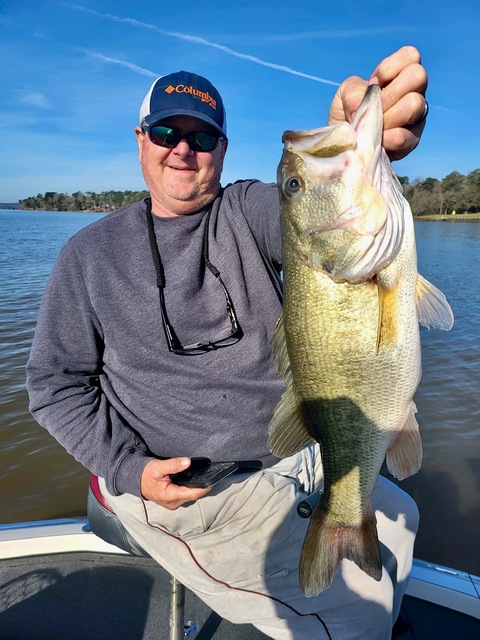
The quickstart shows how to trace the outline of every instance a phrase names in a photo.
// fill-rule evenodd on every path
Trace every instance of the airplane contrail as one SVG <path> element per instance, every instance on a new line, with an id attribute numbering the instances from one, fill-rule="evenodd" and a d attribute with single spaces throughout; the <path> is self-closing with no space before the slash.
<path id="1" fill-rule="evenodd" d="M 119 65 L 129 69 L 135 72 L 148 77 L 157 78 L 160 74 L 154 72 L 124 60 L 119 59 L 110 57 L 94 51 L 87 49 L 79 48 L 75 49 L 82 52 L 92 57 L 97 58 L 105 62 Z"/>
<path id="2" fill-rule="evenodd" d="M 336 86 L 340 86 L 340 83 L 296 70 L 286 66 L 266 61 L 254 56 L 240 52 L 225 46 L 205 39 L 198 36 L 193 36 L 179 32 L 174 32 L 162 29 L 154 25 L 131 18 L 124 18 L 107 13 L 102 13 L 95 10 L 78 5 L 69 3 L 63 3 L 68 7 L 72 9 L 88 13 L 117 22 L 130 24 L 136 27 L 143 28 L 155 31 L 163 35 L 217 49 L 229 55 L 242 59 L 270 68 L 325 84 Z"/>

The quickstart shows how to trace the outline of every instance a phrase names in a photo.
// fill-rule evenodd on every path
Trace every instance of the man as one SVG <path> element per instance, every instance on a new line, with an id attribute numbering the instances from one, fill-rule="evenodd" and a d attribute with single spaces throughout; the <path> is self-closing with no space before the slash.
<path id="1" fill-rule="evenodd" d="M 273 458 L 266 446 L 267 426 L 283 388 L 271 350 L 272 334 L 281 309 L 274 270 L 280 267 L 281 247 L 277 186 L 250 180 L 220 188 L 220 178 L 227 145 L 226 121 L 221 95 L 205 78 L 181 71 L 156 80 L 142 103 L 136 132 L 140 164 L 152 199 L 131 205 L 80 231 L 63 249 L 46 288 L 26 374 L 33 416 L 80 462 L 102 478 L 101 487 L 126 528 L 148 552 L 221 615 L 235 622 L 250 622 L 273 638 L 387 639 L 396 618 L 410 569 L 418 515 L 412 500 L 385 479 L 380 479 L 374 497 L 384 568 L 382 581 L 376 582 L 345 559 L 331 587 L 315 598 L 305 599 L 298 586 L 298 561 L 307 523 L 296 515 L 296 503 L 322 482 L 320 453 L 309 449 L 283 461 Z M 384 145 L 392 158 L 400 158 L 416 146 L 424 125 L 426 76 L 416 49 L 406 46 L 384 60 L 372 74 L 383 89 L 385 117 Z M 186 469 L 192 457 L 242 462 L 244 468 L 210 488 L 193 488 L 172 483 L 171 475 Z M 360 102 L 367 82 L 352 76 L 340 86 L 330 109 L 330 123 L 350 118 Z"/>

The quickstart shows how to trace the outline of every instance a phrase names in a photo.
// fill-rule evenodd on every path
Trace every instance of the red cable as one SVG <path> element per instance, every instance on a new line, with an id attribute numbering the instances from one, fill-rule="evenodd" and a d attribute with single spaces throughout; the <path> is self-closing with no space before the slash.
<path id="1" fill-rule="evenodd" d="M 188 543 L 181 538 L 176 536 L 157 525 L 154 525 L 149 522 L 148 515 L 144 500 L 142 500 L 146 523 L 149 527 L 153 528 L 178 541 L 183 543 L 195 564 L 205 575 L 215 583 L 220 584 L 226 588 L 255 595 L 263 596 L 286 607 L 296 614 L 303 617 L 310 616 L 314 616 L 322 625 L 329 640 L 333 640 L 327 627 L 326 624 L 320 616 L 316 613 L 301 613 L 289 604 L 271 595 L 243 588 L 233 586 L 221 580 L 216 578 L 205 569 L 196 558 Z"/>

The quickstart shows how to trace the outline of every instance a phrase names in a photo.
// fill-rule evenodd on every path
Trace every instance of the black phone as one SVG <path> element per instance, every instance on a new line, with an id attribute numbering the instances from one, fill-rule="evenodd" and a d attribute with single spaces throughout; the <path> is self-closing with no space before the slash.
<path id="1" fill-rule="evenodd" d="M 194 488 L 208 488 L 213 486 L 227 476 L 238 470 L 239 466 L 239 462 L 221 462 L 213 463 L 207 458 L 192 458 L 190 467 L 176 474 L 170 474 L 170 478 L 172 482 L 178 485 Z"/>

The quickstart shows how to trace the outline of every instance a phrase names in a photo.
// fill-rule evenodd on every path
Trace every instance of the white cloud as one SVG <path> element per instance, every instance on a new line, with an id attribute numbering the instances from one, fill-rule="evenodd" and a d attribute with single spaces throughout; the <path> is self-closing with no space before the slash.
<path id="1" fill-rule="evenodd" d="M 45 95 L 40 92 L 33 91 L 24 95 L 21 99 L 23 103 L 29 104 L 33 106 L 38 107 L 45 109 L 52 109 L 51 105 Z"/>

